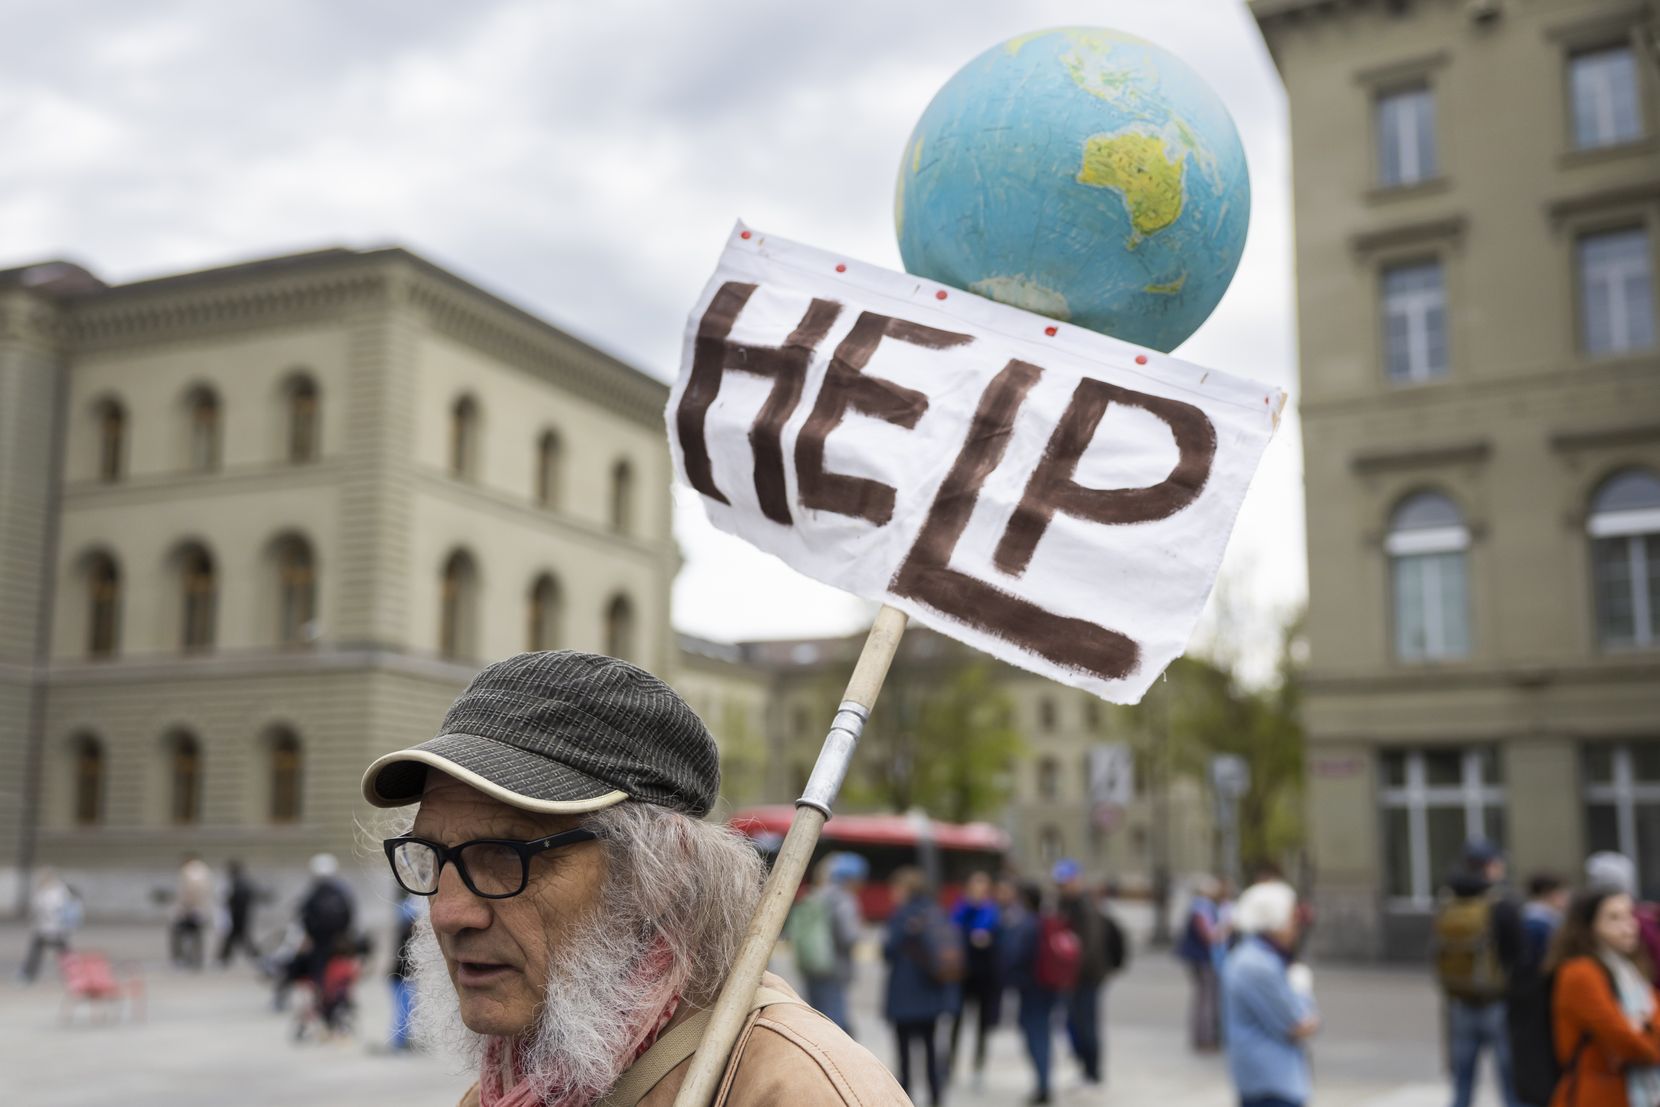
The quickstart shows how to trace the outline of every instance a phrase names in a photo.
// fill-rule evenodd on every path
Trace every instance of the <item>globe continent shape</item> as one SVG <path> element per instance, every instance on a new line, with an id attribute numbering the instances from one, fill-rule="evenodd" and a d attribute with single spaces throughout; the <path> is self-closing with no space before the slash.
<path id="1" fill-rule="evenodd" d="M 1187 64 L 1154 44 L 1107 29 L 1067 28 L 1012 39 L 985 52 L 958 71 L 930 102 L 907 143 L 896 187 L 895 218 L 902 259 L 911 273 L 1160 351 L 1171 351 L 1203 324 L 1227 288 L 1244 248 L 1251 198 L 1245 155 L 1235 127 L 1221 100 Z"/>

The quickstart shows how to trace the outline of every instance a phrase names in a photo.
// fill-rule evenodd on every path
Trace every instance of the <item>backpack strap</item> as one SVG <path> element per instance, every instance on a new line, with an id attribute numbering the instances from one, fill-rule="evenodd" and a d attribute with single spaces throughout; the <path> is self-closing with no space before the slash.
<path id="1" fill-rule="evenodd" d="M 669 1072 L 694 1055 L 702 1041 L 705 1030 L 712 1017 L 712 1010 L 705 1007 L 670 1028 L 639 1058 L 622 1075 L 609 1093 L 598 1101 L 594 1107 L 635 1107 Z M 765 1007 L 777 1004 L 806 1004 L 791 994 L 764 985 L 758 988 L 749 1008 L 750 1015 Z M 734 1056 L 728 1065 L 735 1065 L 739 1057 Z"/>

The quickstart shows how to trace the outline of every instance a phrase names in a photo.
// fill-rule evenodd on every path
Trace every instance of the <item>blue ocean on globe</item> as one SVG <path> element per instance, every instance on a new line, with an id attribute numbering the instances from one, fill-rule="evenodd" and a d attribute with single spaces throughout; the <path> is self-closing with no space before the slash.
<path id="1" fill-rule="evenodd" d="M 1206 320 L 1229 284 L 1244 248 L 1251 198 L 1246 160 L 1236 129 L 1222 101 L 1188 65 L 1166 50 L 1132 36 L 1102 29 L 1068 28 L 1014 38 L 983 53 L 955 74 L 928 105 L 906 145 L 897 185 L 895 218 L 902 258 L 908 272 L 1168 353 Z"/>

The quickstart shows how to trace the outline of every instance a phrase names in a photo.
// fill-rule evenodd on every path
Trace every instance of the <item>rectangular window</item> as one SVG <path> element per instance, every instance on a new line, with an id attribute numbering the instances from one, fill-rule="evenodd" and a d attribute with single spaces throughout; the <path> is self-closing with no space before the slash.
<path id="1" fill-rule="evenodd" d="M 1632 47 L 1623 44 L 1577 53 L 1570 58 L 1570 90 L 1575 146 L 1581 150 L 1621 144 L 1641 138 L 1643 131 L 1636 62 Z"/>
<path id="2" fill-rule="evenodd" d="M 1437 261 L 1391 266 L 1384 270 L 1382 284 L 1385 369 L 1390 380 L 1398 382 L 1422 381 L 1445 376 L 1447 371 L 1446 300 L 1441 263 Z"/>
<path id="3" fill-rule="evenodd" d="M 1399 660 L 1412 661 L 1448 659 L 1468 656 L 1470 649 L 1465 552 L 1455 551 L 1444 553 L 1398 555 L 1391 558 L 1394 581 L 1396 652 Z"/>
<path id="4" fill-rule="evenodd" d="M 1599 641 L 1605 648 L 1648 648 L 1660 643 L 1660 534 L 1635 534 L 1593 539 L 1591 543 Z"/>
<path id="5" fill-rule="evenodd" d="M 1644 228 L 1636 227 L 1583 235 L 1576 244 L 1581 303 L 1581 344 L 1585 352 L 1595 356 L 1650 349 L 1655 343 L 1655 313 L 1648 234 Z"/>
<path id="6" fill-rule="evenodd" d="M 1502 846 L 1504 837 L 1504 789 L 1496 751 L 1489 747 L 1447 747 L 1430 750 L 1385 750 L 1380 757 L 1380 800 L 1384 842 L 1386 893 L 1395 906 L 1429 909 L 1440 886 L 1459 863 L 1465 841 L 1480 836 Z"/>
<path id="7" fill-rule="evenodd" d="M 1614 850 L 1631 858 L 1637 867 L 1642 899 L 1660 897 L 1660 763 L 1656 756 L 1660 745 L 1653 741 L 1640 742 L 1587 744 L 1583 749 L 1585 814 L 1588 851 Z"/>
<path id="8" fill-rule="evenodd" d="M 1378 183 L 1384 187 L 1399 187 L 1428 180 L 1436 177 L 1434 100 L 1432 90 L 1425 85 L 1381 94 L 1376 101 L 1376 128 L 1378 147 Z"/>

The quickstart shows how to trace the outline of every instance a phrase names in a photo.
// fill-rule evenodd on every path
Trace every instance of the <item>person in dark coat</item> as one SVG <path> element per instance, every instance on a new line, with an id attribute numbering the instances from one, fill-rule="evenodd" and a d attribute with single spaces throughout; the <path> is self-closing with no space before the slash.
<path id="1" fill-rule="evenodd" d="M 314 856 L 308 866 L 314 880 L 299 908 L 299 921 L 305 933 L 304 971 L 302 976 L 311 980 L 316 996 L 323 996 L 327 966 L 341 942 L 350 936 L 355 912 L 352 893 L 338 876 L 338 863 L 332 855 L 323 853 Z"/>
<path id="2" fill-rule="evenodd" d="M 1102 1081 L 1102 1036 L 1099 1017 L 1102 987 L 1108 975 L 1106 919 L 1084 887 L 1078 862 L 1067 859 L 1057 863 L 1052 874 L 1057 885 L 1059 910 L 1079 940 L 1082 952 L 1077 984 L 1067 996 L 1067 1028 L 1069 1039 L 1087 1083 L 1098 1086 Z"/>
<path id="3" fill-rule="evenodd" d="M 258 899 L 258 890 L 248 877 L 240 861 L 232 860 L 227 863 L 228 887 L 225 900 L 228 928 L 221 944 L 218 960 L 221 967 L 228 967 L 234 953 L 240 948 L 252 960 L 257 962 L 259 954 L 252 940 L 252 911 Z"/>
<path id="4" fill-rule="evenodd" d="M 954 929 L 930 896 L 921 869 L 907 866 L 896 871 L 891 881 L 896 908 L 887 925 L 883 951 L 889 968 L 885 1001 L 885 1016 L 895 1027 L 899 1058 L 898 1082 L 908 1095 L 911 1087 L 911 1063 L 915 1045 L 923 1047 L 931 1107 L 943 1105 L 943 1071 L 937 1051 L 938 1020 L 957 1006 L 957 986 L 940 981 L 937 966 L 943 957 L 960 955 Z M 953 947 L 948 951 L 940 947 L 947 941 Z"/>
<path id="5" fill-rule="evenodd" d="M 1018 1020 L 1036 1078 L 1036 1088 L 1029 1104 L 1049 1104 L 1051 1098 L 1052 1020 L 1059 993 L 1038 983 L 1037 968 L 1041 934 L 1042 890 L 1037 884 L 1020 885 L 1018 905 L 1005 929 L 1003 947 L 1005 979 L 1019 998 Z"/>

